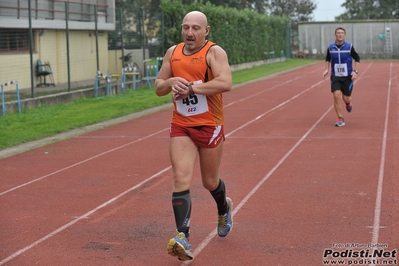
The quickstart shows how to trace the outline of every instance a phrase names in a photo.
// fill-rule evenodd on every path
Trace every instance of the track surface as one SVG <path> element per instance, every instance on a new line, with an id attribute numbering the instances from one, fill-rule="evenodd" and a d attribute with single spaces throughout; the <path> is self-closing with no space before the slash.
<path id="1" fill-rule="evenodd" d="M 368 244 L 379 244 L 379 250 L 392 251 L 382 260 L 392 260 L 391 265 L 397 265 L 397 257 L 394 253 L 399 247 L 399 62 L 362 62 L 359 77 L 354 86 L 352 114 L 345 113 L 346 127 L 334 128 L 335 116 L 328 79 L 321 79 L 324 63 L 315 64 L 243 85 L 224 95 L 226 139 L 221 174 L 234 205 L 234 229 L 227 238 L 219 238 L 216 234 L 216 206 L 209 193 L 202 187 L 197 167 L 192 187 L 193 206 L 190 241 L 196 258 L 189 265 L 327 265 L 323 254 L 331 248 L 335 252 L 373 250 Z M 172 177 L 168 153 L 168 129 L 172 109 L 167 109 L 41 147 L 0 160 L 0 265 L 30 266 L 35 265 L 183 265 L 177 259 L 166 254 L 166 244 L 175 231 L 171 202 Z M 370 257 L 362 258 L 341 258 L 347 264 L 351 260 L 369 259 L 366 265 L 374 265 Z"/>

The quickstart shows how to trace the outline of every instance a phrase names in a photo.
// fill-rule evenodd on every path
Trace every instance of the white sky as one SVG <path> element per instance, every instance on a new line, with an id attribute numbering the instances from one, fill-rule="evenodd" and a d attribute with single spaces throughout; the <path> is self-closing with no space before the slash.
<path id="1" fill-rule="evenodd" d="M 313 15 L 314 21 L 334 21 L 335 17 L 345 12 L 345 8 L 341 7 L 341 5 L 346 1 L 344 0 L 315 0 L 313 1 L 317 4 L 317 8 L 314 10 Z"/>

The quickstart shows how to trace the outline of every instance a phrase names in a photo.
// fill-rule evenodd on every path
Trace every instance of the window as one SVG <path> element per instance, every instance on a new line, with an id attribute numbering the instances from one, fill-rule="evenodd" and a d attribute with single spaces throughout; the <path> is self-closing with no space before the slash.
<path id="1" fill-rule="evenodd" d="M 0 29 L 0 53 L 19 51 L 20 52 L 29 52 L 29 30 L 14 30 Z M 35 48 L 34 43 L 34 34 L 33 37 L 33 49 Z"/>

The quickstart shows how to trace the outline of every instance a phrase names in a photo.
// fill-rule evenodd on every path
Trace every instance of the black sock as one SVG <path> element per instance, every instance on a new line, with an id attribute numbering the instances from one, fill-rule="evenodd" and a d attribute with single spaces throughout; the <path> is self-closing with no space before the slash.
<path id="1" fill-rule="evenodd" d="M 225 185 L 221 178 L 218 186 L 215 190 L 214 190 L 210 192 L 214 199 L 217 205 L 218 213 L 218 215 L 222 215 L 226 213 L 228 210 L 228 206 L 226 200 L 226 196 Z"/>
<path id="2" fill-rule="evenodd" d="M 187 190 L 186 191 L 178 192 L 174 192 L 172 195 L 172 202 L 174 214 L 175 217 L 176 227 L 179 232 L 183 232 L 188 239 L 189 233 L 190 220 L 191 212 L 191 199 L 190 192 L 191 191 Z"/>

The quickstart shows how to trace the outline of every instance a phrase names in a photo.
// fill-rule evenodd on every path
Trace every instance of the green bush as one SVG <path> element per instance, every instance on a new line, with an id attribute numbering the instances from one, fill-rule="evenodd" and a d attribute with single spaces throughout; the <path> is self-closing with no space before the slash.
<path id="1" fill-rule="evenodd" d="M 229 64 L 233 65 L 248 62 L 258 61 L 264 59 L 264 55 L 274 51 L 277 56 L 281 51 L 286 49 L 288 19 L 284 17 L 279 17 L 275 16 L 271 17 L 265 14 L 260 14 L 252 10 L 247 9 L 243 10 L 213 5 L 208 2 L 205 4 L 201 3 L 193 3 L 189 5 L 183 5 L 181 0 L 177 1 L 161 0 L 161 7 L 164 13 L 165 17 L 164 21 L 166 38 L 165 43 L 166 47 L 170 47 L 175 44 L 182 42 L 181 31 L 181 23 L 186 13 L 195 10 L 203 12 L 208 17 L 208 24 L 212 27 L 208 38 L 219 45 L 226 51 L 229 56 Z"/>

